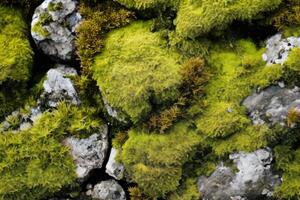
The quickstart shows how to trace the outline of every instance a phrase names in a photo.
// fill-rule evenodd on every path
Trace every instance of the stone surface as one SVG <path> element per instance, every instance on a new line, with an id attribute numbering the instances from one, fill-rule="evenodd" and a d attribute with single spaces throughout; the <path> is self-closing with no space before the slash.
<path id="1" fill-rule="evenodd" d="M 106 180 L 108 181 L 103 181 L 95 185 L 91 193 L 91 195 L 92 199 L 103 200 L 126 200 L 126 195 L 122 187 L 114 180 Z"/>
<path id="2" fill-rule="evenodd" d="M 87 138 L 83 139 L 79 139 L 74 137 L 68 137 L 63 143 L 71 149 L 71 153 L 75 161 L 77 167 L 76 172 L 79 179 L 84 179 L 88 177 L 90 170 L 97 169 L 101 168 L 106 157 L 109 146 L 108 141 L 108 129 L 107 125 L 104 125 L 101 131 L 100 129 L 98 134 L 96 133 Z"/>
<path id="3" fill-rule="evenodd" d="M 251 153 L 245 153 L 241 152 L 233 154 L 231 154 L 229 158 L 233 161 L 235 166 L 237 170 L 225 166 L 221 163 L 210 177 L 200 177 L 198 180 L 198 189 L 200 193 L 203 200 L 229 200 L 236 199 L 234 200 L 243 199 L 257 199 L 259 198 L 268 199 L 272 197 L 274 189 L 276 185 L 280 184 L 280 177 L 274 174 L 272 168 L 272 164 L 273 158 L 271 150 L 267 149 L 261 149 Z"/>
<path id="4" fill-rule="evenodd" d="M 123 165 L 119 163 L 114 159 L 116 159 L 117 151 L 115 148 L 112 148 L 110 154 L 109 160 L 106 166 L 106 173 L 118 180 L 121 180 L 124 176 L 124 171 L 125 169 Z"/>
<path id="5" fill-rule="evenodd" d="M 82 18 L 77 9 L 77 0 L 46 0 L 38 7 L 37 7 L 34 13 L 31 25 L 31 33 L 34 40 L 38 47 L 47 55 L 56 60 L 70 61 L 74 57 L 75 53 L 75 31 Z"/>
<path id="6" fill-rule="evenodd" d="M 300 109 L 300 91 L 298 87 L 291 89 L 285 88 L 280 86 L 271 86 L 262 91 L 258 93 L 256 92 L 250 96 L 245 99 L 242 104 L 246 107 L 251 118 L 254 124 L 260 124 L 269 123 L 273 124 L 278 123 L 285 126 L 287 120 L 286 119 L 288 113 L 291 108 L 295 108 Z"/>
<path id="7" fill-rule="evenodd" d="M 268 65 L 275 64 L 283 64 L 286 60 L 288 57 L 289 52 L 292 48 L 296 47 L 300 47 L 300 37 L 294 37 L 282 38 L 282 34 L 278 33 L 270 38 L 266 41 L 266 46 L 267 50 L 265 54 L 262 55 L 263 60 L 267 62 Z"/>
<path id="8" fill-rule="evenodd" d="M 77 93 L 71 80 L 68 76 L 77 76 L 77 73 L 75 69 L 63 66 L 64 65 L 56 65 L 56 68 L 50 69 L 47 73 L 47 78 L 45 81 L 43 85 L 44 89 L 44 91 L 41 96 L 43 100 L 41 101 L 45 101 L 46 105 L 50 107 L 56 107 L 61 100 L 63 100 L 70 103 L 74 105 L 76 105 L 80 103 Z"/>

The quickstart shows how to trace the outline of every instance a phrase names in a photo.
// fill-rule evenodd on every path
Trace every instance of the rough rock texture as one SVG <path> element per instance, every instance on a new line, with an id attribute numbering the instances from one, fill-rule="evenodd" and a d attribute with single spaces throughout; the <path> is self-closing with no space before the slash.
<path id="1" fill-rule="evenodd" d="M 42 95 L 43 99 L 46 99 L 46 104 L 51 107 L 56 107 L 58 103 L 62 100 L 69 102 L 72 104 L 76 105 L 80 103 L 77 93 L 72 82 L 70 78 L 66 77 L 69 76 L 76 76 L 77 74 L 76 70 L 75 69 L 66 67 L 61 65 L 57 65 L 55 69 L 50 69 L 47 73 L 47 78 L 43 85 L 44 89 L 44 91 Z"/>
<path id="2" fill-rule="evenodd" d="M 239 153 L 231 154 L 229 158 L 233 161 L 237 168 L 237 172 L 233 171 L 231 168 L 223 166 L 223 164 L 219 165 L 216 169 L 214 173 L 209 177 L 200 177 L 198 181 L 198 189 L 201 195 L 202 199 L 207 200 L 229 200 L 236 199 L 234 200 L 243 199 L 255 199 L 262 198 L 267 199 L 273 195 L 273 190 L 276 185 L 280 184 L 280 178 L 278 175 L 274 175 L 272 171 L 272 167 L 271 163 L 273 159 L 272 152 L 268 149 L 261 149 L 251 153 Z"/>
<path id="3" fill-rule="evenodd" d="M 91 191 L 91 196 L 93 199 L 106 200 L 126 200 L 126 195 L 122 187 L 114 180 L 106 180 L 108 181 L 103 181 L 95 185 L 92 192 Z"/>
<path id="4" fill-rule="evenodd" d="M 31 25 L 31 33 L 33 38 L 37 45 L 43 52 L 56 60 L 60 60 L 67 61 L 71 60 L 74 56 L 75 48 L 75 29 L 82 19 L 81 15 L 78 13 L 77 6 L 77 1 L 73 0 L 45 0 L 40 6 L 36 8 Z"/>
<path id="5" fill-rule="evenodd" d="M 268 122 L 272 124 L 279 123 L 282 125 L 285 125 L 286 119 L 288 113 L 291 108 L 296 108 L 300 109 L 300 91 L 298 87 L 291 89 L 286 88 L 278 86 L 271 86 L 258 93 L 256 92 L 250 96 L 246 98 L 243 102 L 243 104 L 247 109 L 252 120 L 254 124 L 262 124 Z"/>
<path id="6" fill-rule="evenodd" d="M 282 64 L 285 62 L 288 57 L 289 52 L 292 48 L 296 47 L 300 47 L 300 37 L 298 38 L 296 37 L 282 38 L 282 33 L 281 35 L 280 33 L 273 36 L 266 41 L 267 47 L 266 45 L 267 50 L 265 54 L 263 54 L 263 60 L 267 62 L 268 65 L 275 64 Z"/>
<path id="7" fill-rule="evenodd" d="M 42 113 L 50 107 L 51 108 L 56 107 L 60 101 L 64 101 L 76 105 L 81 104 L 71 79 L 67 77 L 72 76 L 77 76 L 77 71 L 73 68 L 67 67 L 64 65 L 60 65 L 58 64 L 48 71 L 45 81 L 43 83 L 43 91 L 40 96 L 37 100 L 37 104 L 35 107 L 31 108 L 30 112 L 26 114 L 22 114 L 18 111 L 14 111 L 10 116 L 18 119 L 20 126 L 12 128 L 12 125 L 6 120 L 0 124 L 0 132 L 5 131 L 9 129 L 13 129 L 16 131 L 22 130 L 30 128 L 35 121 L 40 117 Z"/>
<path id="8" fill-rule="evenodd" d="M 124 171 L 125 169 L 123 165 L 119 163 L 114 159 L 116 159 L 117 151 L 114 147 L 113 149 L 112 147 L 110 155 L 109 160 L 106 166 L 106 173 L 118 180 L 121 180 L 124 176 Z"/>
<path id="9" fill-rule="evenodd" d="M 94 134 L 87 138 L 83 139 L 79 139 L 74 137 L 70 137 L 66 139 L 64 143 L 65 143 L 66 146 L 70 147 L 71 151 L 71 153 L 76 163 L 77 169 L 76 168 L 76 173 L 79 179 L 85 179 L 88 175 L 90 171 L 94 169 L 101 168 L 106 157 L 109 145 L 108 144 L 108 127 L 105 125 L 102 130 L 99 131 L 99 134 Z"/>

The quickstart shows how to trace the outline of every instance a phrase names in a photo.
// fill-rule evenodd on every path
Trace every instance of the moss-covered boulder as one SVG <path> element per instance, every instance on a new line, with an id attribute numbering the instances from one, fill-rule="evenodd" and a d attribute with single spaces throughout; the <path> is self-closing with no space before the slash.
<path id="1" fill-rule="evenodd" d="M 27 25 L 23 19 L 21 14 L 18 10 L 14 10 L 6 7 L 0 6 L 0 73 L 0 102 L 1 106 L 0 111 L 0 117 L 1 117 L 14 109 L 20 102 L 24 98 L 21 92 L 25 88 L 26 82 L 29 78 L 33 60 L 32 61 L 33 53 L 30 44 L 27 38 L 26 31 Z"/>
<path id="2" fill-rule="evenodd" d="M 150 134 L 137 129 L 129 131 L 129 138 L 124 145 L 121 154 L 121 160 L 125 165 L 126 169 L 129 173 L 130 177 L 136 182 L 143 192 L 151 197 L 157 197 L 162 196 L 171 191 L 174 191 L 179 185 L 182 173 L 182 167 L 185 162 L 189 160 L 191 153 L 196 145 L 199 144 L 199 136 L 184 123 L 179 123 L 167 134 L 163 135 L 154 133 Z"/>
<path id="3" fill-rule="evenodd" d="M 135 22 L 129 26 L 112 32 L 107 37 L 103 53 L 96 57 L 95 63 L 93 67 L 94 72 L 93 76 L 97 83 L 105 100 L 113 107 L 127 115 L 133 122 L 137 122 L 148 114 L 151 110 L 153 105 L 160 105 L 175 100 L 179 94 L 178 87 L 181 83 L 180 68 L 181 70 L 180 59 L 180 55 L 171 50 L 167 46 L 167 42 L 163 39 L 159 33 L 150 32 L 151 22 Z"/>
<path id="4" fill-rule="evenodd" d="M 202 34 L 208 33 L 213 29 L 222 29 L 235 20 L 250 20 L 255 17 L 262 12 L 271 10 L 277 7 L 283 0 L 204 0 L 196 1 L 186 0 L 182 0 L 179 7 L 177 17 L 175 23 L 178 34 L 185 37 L 194 38 Z"/>

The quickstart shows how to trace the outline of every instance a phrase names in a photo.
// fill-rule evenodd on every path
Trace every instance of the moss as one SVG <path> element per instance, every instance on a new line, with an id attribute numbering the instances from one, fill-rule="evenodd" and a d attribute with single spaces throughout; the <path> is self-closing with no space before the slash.
<path id="1" fill-rule="evenodd" d="M 271 10 L 279 6 L 282 0 L 238 0 L 234 1 L 214 0 L 215 1 L 210 0 L 194 1 L 186 0 L 182 0 L 180 4 L 175 24 L 176 24 L 176 30 L 178 34 L 185 37 L 194 38 L 198 36 L 209 32 L 214 29 L 224 29 L 227 25 L 231 23 L 235 20 L 250 20 L 262 12 Z"/>
<path id="2" fill-rule="evenodd" d="M 261 126 L 254 127 L 241 104 L 244 99 L 254 91 L 252 90 L 259 87 L 262 88 L 268 86 L 274 81 L 279 79 L 283 73 L 283 67 L 275 64 L 271 67 L 265 65 L 261 58 L 264 49 L 257 49 L 253 42 L 245 40 L 241 40 L 231 44 L 218 45 L 213 48 L 209 60 L 209 64 L 214 75 L 206 88 L 207 95 L 204 100 L 206 108 L 196 121 L 197 126 L 203 138 L 207 142 L 211 143 L 217 154 L 225 154 L 235 150 L 241 150 L 250 151 L 267 145 L 271 132 L 267 126 Z"/>
<path id="3" fill-rule="evenodd" d="M 195 177 L 194 179 L 190 178 L 191 179 L 187 179 L 184 183 L 181 190 L 176 192 L 176 193 L 171 194 L 169 198 L 167 199 L 172 200 L 198 200 L 199 198 L 199 193 L 197 187 L 197 180 Z"/>
<path id="4" fill-rule="evenodd" d="M 152 110 L 152 103 L 158 105 L 173 101 L 178 97 L 179 93 L 177 87 L 181 84 L 180 71 L 181 67 L 179 63 L 180 61 L 180 55 L 175 52 L 168 49 L 166 41 L 161 38 L 159 33 L 153 33 L 149 31 L 152 22 L 135 22 L 129 26 L 112 32 L 108 35 L 103 53 L 98 56 L 93 67 L 94 72 L 93 76 L 97 83 L 101 91 L 104 98 L 115 108 L 124 112 L 135 123 L 147 115 Z"/>
<path id="5" fill-rule="evenodd" d="M 48 6 L 48 10 L 52 12 L 54 12 L 62 9 L 63 7 L 63 6 L 62 2 L 56 3 L 50 2 Z"/>
<path id="6" fill-rule="evenodd" d="M 118 0 L 118 2 L 124 5 L 129 8 L 135 8 L 140 10 L 149 9 L 154 9 L 152 8 L 160 9 L 168 7 L 174 7 L 180 1 L 176 0 Z"/>
<path id="7" fill-rule="evenodd" d="M 14 110 L 17 106 L 21 104 L 24 98 L 25 94 L 26 83 L 30 77 L 31 69 L 33 62 L 33 52 L 26 34 L 26 24 L 22 17 L 21 13 L 17 10 L 15 10 L 1 6 L 0 7 L 0 72 L 1 70 L 0 79 L 0 102 L 1 106 L 0 111 L 0 119 L 6 114 Z"/>
<path id="8" fill-rule="evenodd" d="M 197 134 L 184 123 L 178 124 L 166 134 L 162 135 L 153 133 L 151 134 L 146 133 L 138 129 L 129 130 L 129 138 L 124 145 L 121 154 L 121 160 L 124 164 L 134 182 L 136 182 L 141 190 L 148 196 L 153 197 L 158 197 L 163 196 L 167 193 L 176 189 L 179 184 L 179 180 L 181 179 L 182 171 L 182 166 L 189 158 L 189 156 L 199 141 Z"/>
<path id="9" fill-rule="evenodd" d="M 89 108 L 80 108 L 72 107 L 62 103 L 57 110 L 50 112 L 45 112 L 30 129 L 16 133 L 8 131 L 0 135 L 0 149 L 1 153 L 0 168 L 0 199 L 22 199 L 27 200 L 44 198 L 53 193 L 58 191 L 64 186 L 70 184 L 76 179 L 74 162 L 68 149 L 62 145 L 62 141 L 66 136 L 75 135 L 83 137 L 93 133 L 99 129 L 103 124 L 100 120 L 93 117 L 95 109 Z"/>
<path id="10" fill-rule="evenodd" d="M 287 60 L 284 64 L 288 69 L 290 69 L 299 75 L 300 73 L 300 48 L 293 48 L 289 55 L 288 59 Z"/>
<path id="11" fill-rule="evenodd" d="M 296 151 L 292 150 L 289 146 L 278 146 L 274 149 L 275 153 L 276 161 L 276 165 L 279 169 L 283 171 L 282 184 L 278 187 L 276 189 L 275 194 L 277 198 L 284 199 L 299 199 L 300 197 L 300 172 L 299 174 L 300 168 L 300 162 L 299 164 L 300 156 L 300 149 L 294 150 Z"/>
<path id="12" fill-rule="evenodd" d="M 34 32 L 40 35 L 40 36 L 45 38 L 46 37 L 50 35 L 48 34 L 50 34 L 48 30 L 44 28 L 43 27 L 42 23 L 38 22 L 32 27 L 32 32 Z"/>

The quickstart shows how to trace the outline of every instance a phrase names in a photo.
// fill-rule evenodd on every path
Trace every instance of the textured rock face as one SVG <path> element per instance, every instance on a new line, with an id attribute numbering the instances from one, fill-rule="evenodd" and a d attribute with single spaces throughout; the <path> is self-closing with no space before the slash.
<path id="1" fill-rule="evenodd" d="M 73 0 L 45 0 L 40 6 L 36 8 L 31 25 L 31 33 L 34 40 L 39 48 L 47 55 L 54 59 L 59 60 L 67 61 L 71 60 L 74 56 L 75 46 L 75 29 L 82 19 L 81 15 L 78 13 L 77 6 L 77 1 Z"/>
<path id="2" fill-rule="evenodd" d="M 44 89 L 44 91 L 42 95 L 43 99 L 46 99 L 46 105 L 52 107 L 56 107 L 59 102 L 59 101 L 63 100 L 72 104 L 76 105 L 80 103 L 77 93 L 72 82 L 70 78 L 66 77 L 69 76 L 76 76 L 77 74 L 76 70 L 72 68 L 65 67 L 61 65 L 57 65 L 55 69 L 50 69 L 47 73 L 47 78 L 43 85 Z"/>
<path id="3" fill-rule="evenodd" d="M 95 185 L 91 194 L 91 195 L 93 199 L 106 200 L 126 200 L 126 195 L 122 187 L 114 180 L 106 180 L 108 181 L 103 181 L 98 184 Z"/>
<path id="4" fill-rule="evenodd" d="M 79 139 L 74 137 L 70 137 L 66 139 L 64 143 L 65 143 L 66 146 L 70 147 L 71 151 L 71 153 L 76 163 L 77 169 L 76 168 L 76 173 L 79 179 L 85 179 L 88 175 L 90 171 L 94 169 L 101 168 L 103 164 L 105 157 L 106 159 L 108 148 L 108 127 L 105 125 L 102 130 L 100 130 L 99 134 L 94 134 L 87 138 L 83 139 Z"/>
<path id="5" fill-rule="evenodd" d="M 296 47 L 300 47 L 300 36 L 299 38 L 295 37 L 291 37 L 283 39 L 282 36 L 282 34 L 277 34 L 267 40 L 266 45 L 267 43 L 266 49 L 267 47 L 267 50 L 265 54 L 263 54 L 263 60 L 267 62 L 268 65 L 275 64 L 283 64 L 286 60 L 288 57 L 289 52 L 292 48 Z"/>
<path id="6" fill-rule="evenodd" d="M 119 163 L 114 159 L 116 159 L 117 151 L 114 147 L 113 149 L 112 147 L 110 155 L 109 160 L 106 166 L 106 173 L 118 180 L 121 180 L 124 176 L 124 169 L 125 169 L 123 165 Z"/>
<path id="7" fill-rule="evenodd" d="M 258 93 L 255 93 L 248 97 L 243 101 L 243 104 L 247 109 L 254 124 L 262 124 L 268 122 L 272 124 L 279 123 L 282 125 L 285 125 L 286 119 L 288 113 L 291 108 L 296 108 L 300 109 L 300 91 L 298 87 L 291 89 L 284 88 L 279 86 L 272 86 Z"/>
<path id="8" fill-rule="evenodd" d="M 243 199 L 254 199 L 263 198 L 267 199 L 273 195 L 273 190 L 276 185 L 280 184 L 280 178 L 278 175 L 274 175 L 272 171 L 272 167 L 271 163 L 273 159 L 272 152 L 268 149 L 261 149 L 251 153 L 239 153 L 231 154 L 230 158 L 236 166 L 238 171 L 234 172 L 231 168 L 223 166 L 222 164 L 218 166 L 214 173 L 209 177 L 200 177 L 198 181 L 198 189 L 201 195 L 202 199 L 207 200 L 229 200 L 236 199 L 234 200 Z"/>

